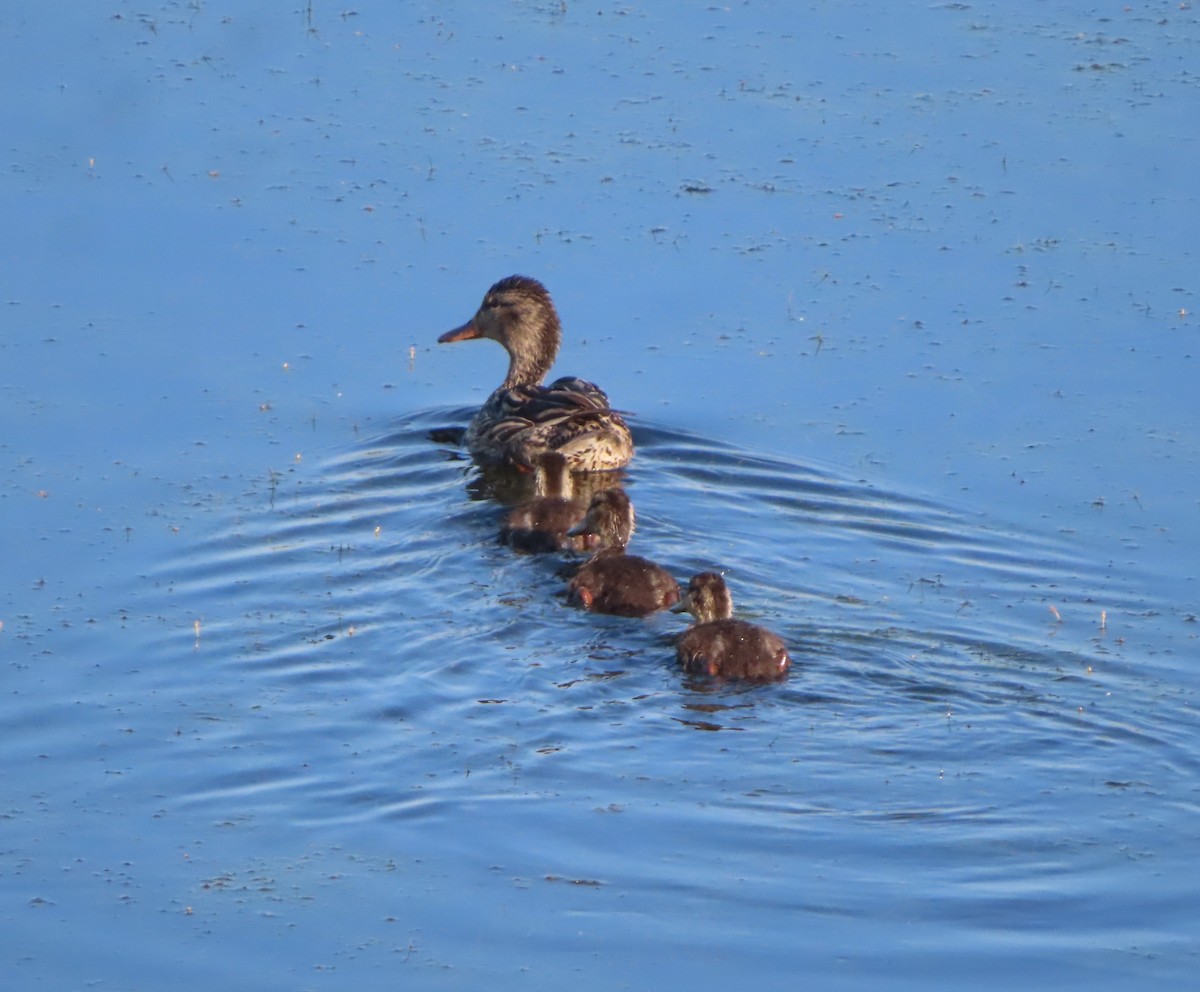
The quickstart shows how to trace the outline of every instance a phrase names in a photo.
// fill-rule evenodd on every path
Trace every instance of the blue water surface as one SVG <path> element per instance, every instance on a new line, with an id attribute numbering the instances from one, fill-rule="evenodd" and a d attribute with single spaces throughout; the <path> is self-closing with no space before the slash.
<path id="1" fill-rule="evenodd" d="M 3 780 L 0 796 L 0 972 L 6 988 L 427 987 L 715 988 L 752 979 L 768 987 L 1183 988 L 1200 958 L 1194 870 L 1200 791 L 1197 649 L 1200 447 L 1195 416 L 1197 13 L 1189 4 L 588 5 L 178 3 L 63 9 L 17 0 L 0 11 L 3 148 L 4 294 L 0 302 Z M 624 480 L 640 514 L 635 547 L 680 575 L 723 568 L 741 614 L 784 635 L 797 666 L 775 687 L 696 684 L 673 667 L 674 615 L 633 621 L 584 615 L 564 605 L 562 561 L 515 556 L 494 540 L 502 507 L 442 428 L 462 425 L 504 373 L 504 354 L 490 342 L 437 347 L 436 335 L 468 318 L 491 281 L 517 271 L 546 282 L 566 323 L 558 371 L 594 378 L 631 418 L 639 451 Z"/>

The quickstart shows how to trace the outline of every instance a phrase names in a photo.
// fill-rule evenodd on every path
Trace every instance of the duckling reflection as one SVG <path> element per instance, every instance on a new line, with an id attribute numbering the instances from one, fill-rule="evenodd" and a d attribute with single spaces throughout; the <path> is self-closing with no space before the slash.
<path id="1" fill-rule="evenodd" d="M 488 290 L 476 314 L 467 323 L 438 337 L 439 344 L 484 337 L 497 341 L 507 350 L 510 360 L 508 374 L 471 421 L 464 440 L 477 461 L 486 464 L 508 461 L 533 466 L 539 453 L 552 449 L 562 453 L 572 471 L 609 471 L 625 465 L 634 454 L 630 431 L 621 417 L 610 408 L 607 395 L 593 383 L 567 376 L 543 387 L 543 379 L 555 360 L 561 339 L 561 323 L 547 289 L 539 281 L 515 274 L 499 281 Z"/>
<path id="2" fill-rule="evenodd" d="M 569 534 L 585 538 L 587 548 L 595 549 L 595 554 L 581 566 L 568 584 L 568 599 L 590 611 L 631 617 L 642 617 L 670 607 L 679 601 L 680 593 L 676 580 L 659 565 L 639 556 L 626 554 L 625 549 L 635 527 L 634 509 L 626 493 L 620 489 L 609 489 L 594 495 L 582 522 L 570 530 Z"/>
<path id="3" fill-rule="evenodd" d="M 706 572 L 693 577 L 682 600 L 672 609 L 676 612 L 690 612 L 697 622 L 677 639 L 677 660 L 688 673 L 754 681 L 771 681 L 783 677 L 791 662 L 784 642 L 775 634 L 761 627 L 733 618 L 732 598 L 722 577 L 716 573 Z"/>
<path id="4" fill-rule="evenodd" d="M 571 536 L 567 532 L 583 519 L 587 505 L 573 498 L 573 484 L 564 454 L 556 451 L 546 451 L 539 455 L 535 471 L 535 495 L 525 500 L 510 511 L 500 531 L 500 540 L 518 551 L 526 553 L 545 553 L 560 550 L 585 550 L 585 539 L 581 536 Z"/>

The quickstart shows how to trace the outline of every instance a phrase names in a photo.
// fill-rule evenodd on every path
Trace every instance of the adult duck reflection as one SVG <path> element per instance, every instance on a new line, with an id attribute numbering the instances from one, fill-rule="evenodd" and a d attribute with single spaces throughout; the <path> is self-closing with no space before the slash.
<path id="1" fill-rule="evenodd" d="M 500 540 L 518 551 L 526 553 L 543 553 L 561 550 L 584 550 L 586 545 L 583 536 L 570 536 L 569 531 L 583 519 L 586 509 L 585 503 L 573 497 L 573 482 L 564 456 L 558 451 L 546 451 L 539 455 L 535 478 L 535 493 L 510 510 L 500 531 Z"/>

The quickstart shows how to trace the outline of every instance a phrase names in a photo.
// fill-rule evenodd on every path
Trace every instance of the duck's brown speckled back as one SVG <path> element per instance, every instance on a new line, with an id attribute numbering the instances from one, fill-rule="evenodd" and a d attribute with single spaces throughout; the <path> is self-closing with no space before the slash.
<path id="1" fill-rule="evenodd" d="M 571 601 L 591 611 L 630 617 L 642 617 L 672 607 L 680 600 L 680 592 L 676 580 L 662 567 L 640 556 L 629 555 L 619 548 L 611 548 L 599 552 L 581 566 L 568 585 L 568 596 Z"/>
<path id="2" fill-rule="evenodd" d="M 738 619 L 722 619 L 693 626 L 679 636 L 677 643 L 677 659 L 685 670 L 691 673 L 734 679 L 769 681 L 781 678 L 788 670 L 790 659 L 782 638 L 763 628 Z"/>

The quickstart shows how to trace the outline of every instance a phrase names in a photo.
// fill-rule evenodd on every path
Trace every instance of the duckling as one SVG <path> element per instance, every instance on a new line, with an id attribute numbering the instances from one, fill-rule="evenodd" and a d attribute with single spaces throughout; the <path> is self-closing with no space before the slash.
<path id="1" fill-rule="evenodd" d="M 546 386 L 541 385 L 557 354 L 561 339 L 561 323 L 547 289 L 535 279 L 514 275 L 498 281 L 488 290 L 476 314 L 465 324 L 438 337 L 439 344 L 488 337 L 504 346 L 511 359 L 506 377 L 473 418 L 464 437 L 468 448 L 479 462 L 490 465 L 507 460 L 532 467 L 541 451 L 554 450 L 562 453 L 572 471 L 610 471 L 627 464 L 633 456 L 633 443 L 627 423 L 610 407 L 607 395 L 597 386 L 579 378 L 563 377 Z"/>
<path id="2" fill-rule="evenodd" d="M 510 510 L 500 533 L 500 541 L 523 553 L 543 553 L 569 549 L 584 550 L 584 538 L 568 536 L 568 531 L 582 520 L 586 509 L 585 505 L 573 498 L 573 486 L 566 459 L 560 451 L 545 451 L 539 455 L 535 471 L 536 494 Z"/>
<path id="3" fill-rule="evenodd" d="M 733 618 L 732 599 L 722 576 L 707 571 L 692 577 L 682 600 L 672 609 L 676 612 L 691 612 L 697 622 L 678 637 L 677 644 L 677 660 L 687 672 L 709 676 L 756 681 L 776 680 L 784 676 L 790 664 L 790 659 L 784 642 L 775 634 L 761 627 Z"/>
<path id="4" fill-rule="evenodd" d="M 635 527 L 634 509 L 626 493 L 620 489 L 609 489 L 594 495 L 582 522 L 570 530 L 568 534 L 585 538 L 587 547 L 596 551 L 568 583 L 568 600 L 591 611 L 639 618 L 670 607 L 680 600 L 679 587 L 674 578 L 660 566 L 644 558 L 626 553 L 625 548 Z"/>

